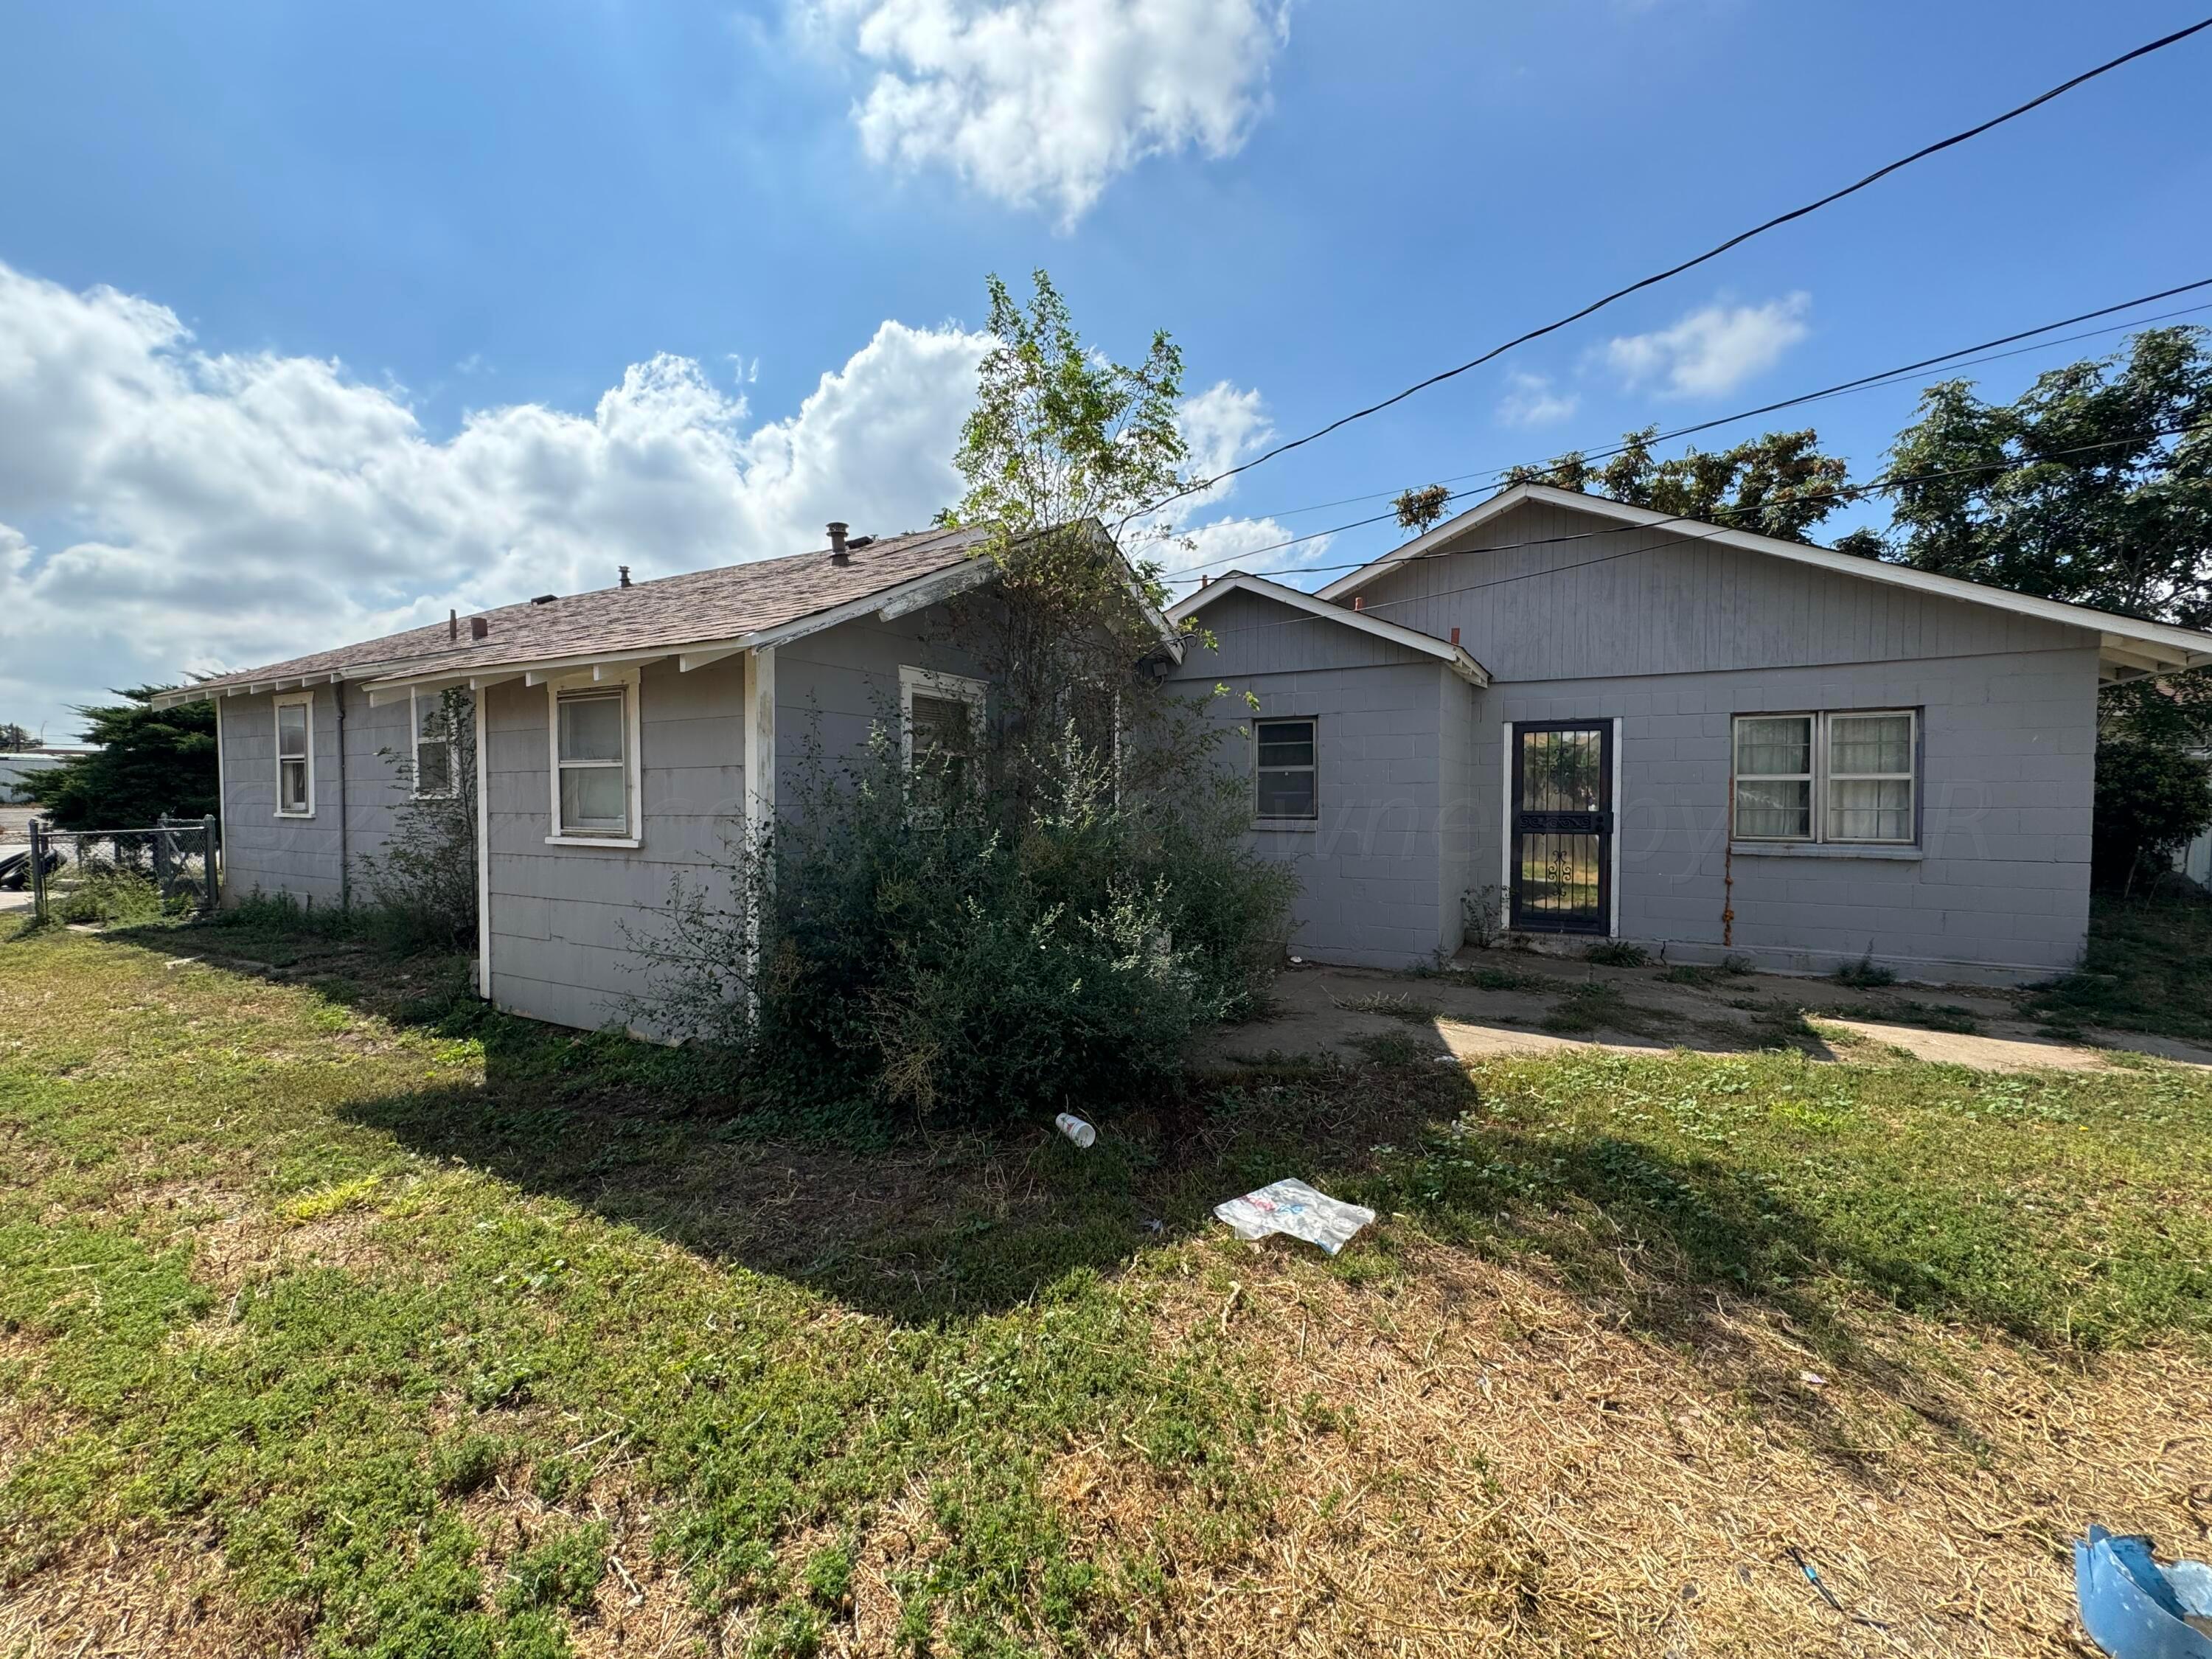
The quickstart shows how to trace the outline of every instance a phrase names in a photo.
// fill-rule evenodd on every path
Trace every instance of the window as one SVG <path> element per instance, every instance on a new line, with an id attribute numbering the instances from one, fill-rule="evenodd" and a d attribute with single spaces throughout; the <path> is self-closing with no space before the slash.
<path id="1" fill-rule="evenodd" d="M 1737 717 L 1735 723 L 1734 836 L 1738 840 L 1905 845 L 1916 841 L 1917 715 L 1907 709 Z"/>
<path id="2" fill-rule="evenodd" d="M 1316 721 L 1310 718 L 1255 722 L 1255 816 L 1261 819 L 1317 818 Z"/>
<path id="3" fill-rule="evenodd" d="M 276 771 L 276 815 L 282 817 L 312 817 L 313 812 L 313 702 L 311 694 L 279 698 L 275 706 Z"/>
<path id="4" fill-rule="evenodd" d="M 1914 841 L 1914 716 L 1907 711 L 1833 715 L 1827 717 L 1827 794 L 1826 840 L 1902 843 Z"/>
<path id="5" fill-rule="evenodd" d="M 577 842 L 637 846 L 637 799 L 640 785 L 637 718 L 637 687 L 635 673 L 611 683 L 580 677 L 568 683 L 553 682 L 551 733 L 553 844 Z"/>
<path id="6" fill-rule="evenodd" d="M 905 760 L 910 766 L 916 758 L 946 758 L 973 753 L 983 714 L 987 690 L 984 681 L 904 665 L 900 670 L 903 721 L 902 744 Z"/>
<path id="7" fill-rule="evenodd" d="M 455 791 L 453 721 L 459 717 L 457 706 L 448 706 L 448 693 L 428 693 L 417 690 L 411 692 L 414 727 L 412 757 L 412 791 L 416 799 L 449 799 Z"/>

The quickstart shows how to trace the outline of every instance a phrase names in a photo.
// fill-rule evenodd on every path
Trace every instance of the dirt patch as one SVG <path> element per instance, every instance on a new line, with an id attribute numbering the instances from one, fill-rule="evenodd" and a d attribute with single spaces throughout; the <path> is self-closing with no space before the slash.
<path id="1" fill-rule="evenodd" d="M 2193 1432 L 2212 1410 L 2212 1375 L 2195 1358 L 2151 1353 L 2069 1367 L 1940 1326 L 1911 1327 L 1910 1352 L 1890 1337 L 1844 1366 L 1823 1359 L 1770 1308 L 1723 1295 L 1711 1302 L 1692 1342 L 1674 1345 L 1637 1333 L 1626 1304 L 1611 1309 L 1562 1293 L 1536 1269 L 1417 1246 L 1395 1285 L 1361 1290 L 1277 1249 L 1244 1257 L 1229 1327 L 1289 1414 L 1271 1473 L 1281 1495 L 1245 1571 L 1188 1585 L 1161 1639 L 1185 1654 L 1248 1653 L 1279 1646 L 1416 1655 L 1629 1653 L 1748 1656 L 1787 1653 L 2075 1656 L 2069 1540 L 2092 1520 L 2197 1549 L 2212 1523 L 2212 1439 Z M 1838 1615 L 1805 1578 L 1802 1554 L 1846 1609 Z M 1222 1322 L 1218 1297 L 1184 1310 L 1190 1323 Z"/>

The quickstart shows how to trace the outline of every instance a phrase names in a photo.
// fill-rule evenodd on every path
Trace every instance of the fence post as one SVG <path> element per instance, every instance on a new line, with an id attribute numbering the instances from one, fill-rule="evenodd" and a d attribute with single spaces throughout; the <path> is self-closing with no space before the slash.
<path id="1" fill-rule="evenodd" d="M 165 904 L 167 898 L 173 861 L 167 817 L 165 811 L 157 815 L 153 840 L 153 878 L 157 895 Z"/>
<path id="2" fill-rule="evenodd" d="M 28 825 L 31 850 L 30 856 L 34 923 L 43 925 L 48 918 L 45 877 L 46 834 L 42 822 L 34 817 Z"/>
<path id="3" fill-rule="evenodd" d="M 205 888 L 205 912 L 212 916 L 219 908 L 219 890 L 217 869 L 217 818 L 212 815 L 203 818 L 204 853 L 204 875 Z"/>

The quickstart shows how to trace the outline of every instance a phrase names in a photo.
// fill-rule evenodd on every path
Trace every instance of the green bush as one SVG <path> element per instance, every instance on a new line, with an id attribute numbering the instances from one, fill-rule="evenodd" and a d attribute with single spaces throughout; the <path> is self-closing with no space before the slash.
<path id="1" fill-rule="evenodd" d="M 2179 749 L 2158 743 L 2124 737 L 2108 738 L 2100 744 L 2096 760 L 2093 874 L 2098 886 L 2119 890 L 2162 873 L 2178 852 L 2212 822 L 2212 765 Z"/>
<path id="2" fill-rule="evenodd" d="M 832 767 L 815 748 L 804 755 L 773 841 L 732 846 L 708 884 L 679 882 L 660 926 L 634 940 L 654 966 L 654 987 L 632 1009 L 641 1024 L 720 1045 L 738 1061 L 747 1099 L 800 1112 L 897 1109 L 929 1121 L 986 1122 L 1069 1109 L 1087 1115 L 1170 1085 L 1179 1073 L 1182 1042 L 1200 1024 L 1241 1017 L 1255 1005 L 1280 953 L 1294 878 L 1243 849 L 1241 805 L 1205 787 L 1206 768 L 1182 768 L 1180 789 L 1133 790 L 1071 728 L 1056 743 L 1024 751 L 1017 786 L 978 787 L 985 759 L 907 767 L 887 735 L 855 760 Z M 756 966 L 746 915 L 763 917 Z"/>
<path id="3" fill-rule="evenodd" d="M 123 865 L 86 860 L 70 868 L 70 885 L 53 887 L 52 914 L 64 923 L 105 925 L 143 923 L 191 911 L 195 897 L 187 893 L 166 902 L 157 884 L 148 874 Z"/>

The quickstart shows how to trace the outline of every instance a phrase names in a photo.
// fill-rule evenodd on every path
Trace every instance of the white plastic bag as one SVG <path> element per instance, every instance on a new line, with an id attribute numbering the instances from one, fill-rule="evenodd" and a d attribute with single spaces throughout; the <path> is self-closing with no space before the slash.
<path id="1" fill-rule="evenodd" d="M 1241 1238 L 1254 1242 L 1271 1233 L 1280 1233 L 1316 1244 L 1333 1257 L 1362 1228 L 1376 1220 L 1375 1211 L 1333 1200 L 1298 1179 L 1286 1179 L 1214 1206 L 1214 1214 Z"/>

